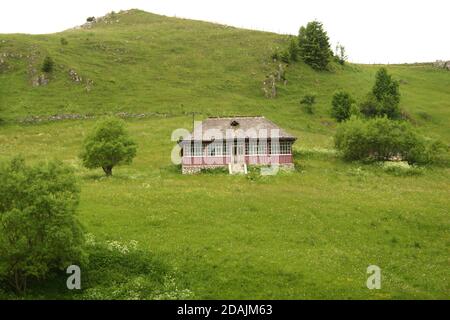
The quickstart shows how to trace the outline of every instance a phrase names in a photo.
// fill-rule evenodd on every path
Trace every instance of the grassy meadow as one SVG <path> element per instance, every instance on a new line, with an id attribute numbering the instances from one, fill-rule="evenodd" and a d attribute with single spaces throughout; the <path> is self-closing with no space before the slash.
<path id="1" fill-rule="evenodd" d="M 57 158 L 74 167 L 81 189 L 79 217 L 88 232 L 101 241 L 138 242 L 138 247 L 175 270 L 178 288 L 190 289 L 193 298 L 204 299 L 327 299 L 414 299 L 448 298 L 450 291 L 449 267 L 450 239 L 450 172 L 448 167 L 422 167 L 410 174 L 394 174 L 377 165 L 343 162 L 333 150 L 333 135 L 336 125 L 330 116 L 331 96 L 336 89 L 345 89 L 361 100 L 370 89 L 379 66 L 347 64 L 343 67 L 335 65 L 331 71 L 316 72 L 300 62 L 289 66 L 286 71 L 287 84 L 278 84 L 278 96 L 274 99 L 265 98 L 261 89 L 265 76 L 278 67 L 269 57 L 275 48 L 287 46 L 287 36 L 239 29 L 202 22 L 158 16 L 140 11 L 128 11 L 88 28 L 75 29 L 52 35 L 0 35 L 0 53 L 9 53 L 0 73 L 0 160 L 5 161 L 20 153 L 30 163 Z M 170 155 L 175 143 L 170 139 L 172 131 L 178 128 L 192 129 L 191 111 L 199 119 L 209 116 L 234 115 L 264 115 L 299 138 L 295 145 L 296 170 L 268 177 L 219 174 L 181 175 L 179 167 L 171 163 Z M 450 73 L 435 69 L 429 64 L 385 66 L 401 83 L 401 108 L 407 112 L 420 133 L 450 143 Z M 138 145 L 138 153 L 132 165 L 116 168 L 113 177 L 105 178 L 102 171 L 84 169 L 78 157 L 83 139 L 95 124 L 95 119 L 31 122 L 23 120 L 59 114 L 76 114 L 100 117 L 118 112 L 145 113 L 144 119 L 126 119 L 128 129 Z M 31 87 L 28 69 L 48 54 L 55 59 L 55 71 L 47 86 Z M 62 283 L 29 292 L 29 298 L 77 298 L 77 294 L 66 291 Z M 382 290 L 368 290 L 366 268 L 373 263 L 382 268 Z M 316 113 L 309 115 L 302 111 L 299 101 L 309 91 L 317 94 Z M 73 68 L 82 78 L 94 81 L 88 91 L 84 83 L 74 83 L 67 74 Z M 67 38 L 68 45 L 61 45 L 60 37 Z"/>

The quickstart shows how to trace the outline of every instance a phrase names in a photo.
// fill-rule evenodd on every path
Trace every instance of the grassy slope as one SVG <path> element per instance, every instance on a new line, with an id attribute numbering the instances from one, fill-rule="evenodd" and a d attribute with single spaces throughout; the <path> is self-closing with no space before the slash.
<path id="1" fill-rule="evenodd" d="M 28 82 L 25 59 L 8 59 L 7 63 L 15 68 L 0 74 L 0 116 L 10 122 L 0 127 L 0 160 L 21 152 L 29 160 L 60 158 L 78 168 L 82 187 L 81 218 L 89 231 L 101 239 L 138 240 L 141 246 L 163 257 L 180 270 L 182 285 L 191 289 L 198 298 L 420 298 L 447 297 L 450 291 L 448 278 L 449 226 L 449 171 L 443 168 L 427 169 L 423 175 L 408 177 L 391 176 L 374 167 L 343 163 L 331 155 L 303 155 L 300 160 L 303 171 L 256 181 L 222 175 L 182 176 L 170 162 L 170 134 L 174 128 L 190 128 L 190 119 L 185 112 L 196 111 L 206 115 L 237 114 L 263 114 L 300 137 L 296 148 L 331 147 L 334 124 L 328 115 L 331 96 L 336 88 L 345 88 L 360 98 L 370 89 L 377 66 L 350 65 L 332 72 L 317 73 L 300 63 L 290 66 L 287 72 L 288 84 L 280 87 L 278 99 L 268 100 L 262 96 L 261 83 L 265 75 L 276 67 L 267 60 L 274 47 L 284 45 L 285 37 L 278 35 L 231 28 L 200 22 L 162 17 L 141 12 L 132 12 L 119 17 L 119 24 L 100 24 L 91 30 L 71 30 L 60 34 L 36 36 L 0 35 L 0 52 L 18 52 L 39 51 L 41 58 L 49 51 L 58 65 L 54 78 L 47 87 L 32 88 Z M 14 123 L 27 116 L 61 113 L 101 113 L 118 111 L 170 113 L 170 116 L 128 121 L 130 130 L 139 143 L 139 154 L 132 166 L 118 169 L 113 179 L 101 179 L 101 171 L 91 172 L 81 168 L 77 156 L 83 136 L 93 127 L 94 121 L 70 121 L 26 126 Z M 389 66 L 389 70 L 402 82 L 402 105 L 417 121 L 419 130 L 449 142 L 450 75 L 425 65 L 410 66 Z M 383 267 L 383 290 L 375 292 L 365 289 L 365 269 L 371 263 Z M 298 100 L 308 90 L 318 93 L 317 114 L 310 116 L 300 110 Z M 87 93 L 81 85 L 70 82 L 67 71 L 73 67 L 80 75 L 94 80 L 94 88 Z M 59 39 L 64 36 L 70 44 L 62 47 Z M 418 115 L 426 111 L 426 120 Z"/>

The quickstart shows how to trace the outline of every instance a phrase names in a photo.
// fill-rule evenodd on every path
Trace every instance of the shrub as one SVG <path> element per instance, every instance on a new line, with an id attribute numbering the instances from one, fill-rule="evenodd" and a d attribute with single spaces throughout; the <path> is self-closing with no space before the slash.
<path id="1" fill-rule="evenodd" d="M 67 45 L 68 43 L 67 39 L 63 37 L 60 39 L 61 45 Z"/>
<path id="2" fill-rule="evenodd" d="M 323 27 L 322 23 L 316 21 L 308 23 L 306 27 L 301 27 L 299 31 L 298 42 L 299 40 L 299 55 L 305 63 L 318 70 L 323 70 L 327 68 L 332 55 L 328 36 Z"/>
<path id="3" fill-rule="evenodd" d="M 54 63 L 53 59 L 49 56 L 46 56 L 43 62 L 41 70 L 46 73 L 50 73 L 52 72 L 54 67 Z"/>
<path id="4" fill-rule="evenodd" d="M 85 20 L 88 22 L 95 22 L 96 20 L 97 19 L 93 16 L 89 17 Z"/>
<path id="5" fill-rule="evenodd" d="M 112 170 L 114 166 L 131 163 L 136 154 L 136 145 L 125 129 L 124 123 L 122 120 L 111 118 L 99 122 L 91 134 L 85 140 L 82 153 L 80 154 L 83 164 L 86 168 L 96 168 L 101 167 L 107 176 L 112 175 Z"/>
<path id="6" fill-rule="evenodd" d="M 350 94 L 346 92 L 341 90 L 342 91 L 338 91 L 333 95 L 332 104 L 332 116 L 339 122 L 344 121 L 350 118 L 352 111 L 352 105 L 355 101 L 354 100 L 350 95 Z"/>
<path id="7" fill-rule="evenodd" d="M 313 94 L 307 94 L 301 99 L 300 103 L 303 107 L 306 113 L 311 114 L 315 113 L 314 112 L 314 107 L 316 96 Z"/>
<path id="8" fill-rule="evenodd" d="M 345 160 L 384 161 L 394 159 L 394 158 L 403 160 L 409 163 L 433 163 L 440 159 L 443 151 L 442 144 L 429 141 L 420 136 L 415 132 L 410 124 L 406 122 L 389 120 L 388 117 L 365 120 L 352 117 L 350 120 L 343 123 L 339 126 L 335 136 L 335 145 Z"/>
<path id="9" fill-rule="evenodd" d="M 17 292 L 22 293 L 26 290 L 29 278 L 40 280 L 47 276 L 51 271 L 57 269 L 62 270 L 73 264 L 78 264 L 83 261 L 84 255 L 82 247 L 84 240 L 81 226 L 75 216 L 79 198 L 79 192 L 73 172 L 69 168 L 58 162 L 42 163 L 32 167 L 27 166 L 22 158 L 14 158 L 10 163 L 0 166 L 0 279 L 9 282 Z"/>

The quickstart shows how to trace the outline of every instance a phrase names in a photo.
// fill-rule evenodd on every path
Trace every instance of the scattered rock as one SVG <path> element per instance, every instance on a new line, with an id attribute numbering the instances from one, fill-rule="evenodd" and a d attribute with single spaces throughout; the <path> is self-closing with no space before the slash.
<path id="1" fill-rule="evenodd" d="M 36 77 L 32 78 L 32 86 L 36 87 L 39 86 L 44 86 L 48 84 L 49 83 L 49 79 L 45 74 L 41 74 Z"/>
<path id="2" fill-rule="evenodd" d="M 72 81 L 78 83 L 82 82 L 82 77 L 78 75 L 78 73 L 73 69 L 69 69 L 69 75 Z"/>

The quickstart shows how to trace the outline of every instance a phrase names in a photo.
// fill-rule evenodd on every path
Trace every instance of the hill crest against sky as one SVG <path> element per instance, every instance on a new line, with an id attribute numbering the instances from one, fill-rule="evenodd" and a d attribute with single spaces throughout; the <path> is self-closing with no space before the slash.
<path id="1" fill-rule="evenodd" d="M 61 114 L 97 114 L 122 112 L 185 115 L 193 112 L 215 116 L 235 114 L 249 115 L 262 114 L 285 123 L 293 129 L 309 128 L 318 131 L 329 131 L 323 124 L 331 122 L 329 109 L 333 92 L 338 89 L 348 90 L 359 101 L 370 91 L 378 66 L 348 64 L 344 68 L 334 64 L 330 72 L 317 72 L 300 62 L 286 66 L 286 84 L 277 83 L 277 99 L 265 99 L 262 88 L 265 77 L 279 68 L 279 63 L 271 60 L 272 52 L 287 47 L 288 37 L 284 35 L 236 28 L 206 22 L 162 16 L 138 10 L 133 10 L 103 17 L 90 27 L 67 30 L 58 34 L 36 35 L 0 35 L 0 52 L 3 62 L 0 68 L 0 117 L 5 120 L 20 121 L 25 118 Z M 448 118 L 449 102 L 450 73 L 436 69 L 429 65 L 411 65 L 407 66 L 388 66 L 390 72 L 401 82 L 402 106 L 414 118 L 448 134 L 440 124 Z M 55 69 L 47 85 L 32 86 L 40 74 L 41 63 L 48 54 L 55 60 Z M 307 116 L 300 110 L 299 101 L 307 92 L 315 92 L 317 96 L 316 112 L 314 117 Z M 425 112 L 430 115 L 426 121 L 418 115 Z M 67 46 L 61 43 L 62 36 L 68 41 Z"/>
<path id="2" fill-rule="evenodd" d="M 401 2 L 394 2 L 386 0 L 370 0 L 363 2 L 355 0 L 347 0 L 342 3 L 329 0 L 319 0 L 307 3 L 300 1 L 280 0 L 275 4 L 268 0 L 242 2 L 237 0 L 217 1 L 196 0 L 192 1 L 170 0 L 166 1 L 122 0 L 106 1 L 86 0 L 57 2 L 48 0 L 33 2 L 22 0 L 16 0 L 5 5 L 4 10 L 0 11 L 0 33 L 45 33 L 61 31 L 82 23 L 89 16 L 100 16 L 112 10 L 117 11 L 134 7 L 160 14 L 214 22 L 257 30 L 271 31 L 279 33 L 297 34 L 300 26 L 315 19 L 323 22 L 329 33 L 333 46 L 338 42 L 344 44 L 350 53 L 350 61 L 369 63 L 392 63 L 434 61 L 438 59 L 450 59 L 447 55 L 450 51 L 449 43 L 440 39 L 445 39 L 445 33 L 450 27 L 446 14 L 449 8 L 449 4 L 440 0 L 429 0 L 425 6 L 421 0 L 410 0 L 407 7 Z"/>

